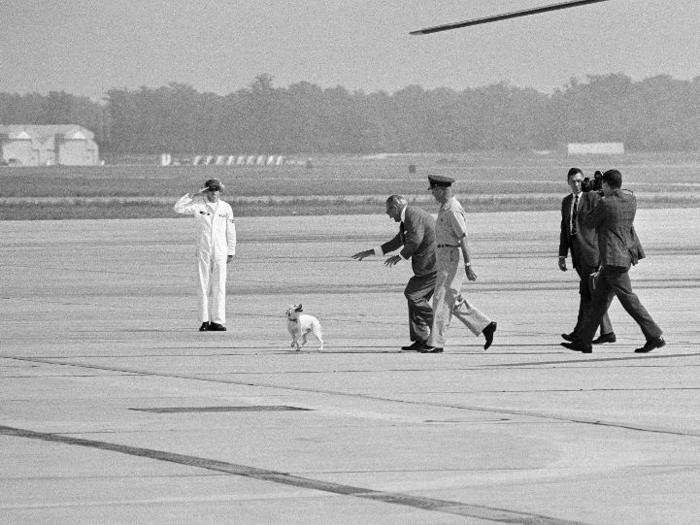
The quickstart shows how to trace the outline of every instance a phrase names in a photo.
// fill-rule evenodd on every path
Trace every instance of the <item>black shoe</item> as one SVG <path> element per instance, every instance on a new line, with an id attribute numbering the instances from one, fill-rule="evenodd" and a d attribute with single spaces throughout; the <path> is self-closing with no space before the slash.
<path id="1" fill-rule="evenodd" d="M 440 353 L 444 352 L 442 347 L 428 346 L 420 346 L 422 347 L 417 350 L 420 353 Z"/>
<path id="2" fill-rule="evenodd" d="M 209 324 L 208 331 L 226 331 L 226 327 L 220 323 L 210 322 Z"/>
<path id="3" fill-rule="evenodd" d="M 590 344 L 586 345 L 576 341 L 571 342 L 561 343 L 559 344 L 568 349 L 584 353 L 592 353 L 592 349 Z"/>
<path id="4" fill-rule="evenodd" d="M 634 350 L 635 353 L 646 353 L 651 351 L 665 346 L 666 342 L 661 336 L 657 338 L 647 340 L 644 346 Z"/>
<path id="5" fill-rule="evenodd" d="M 402 346 L 401 349 L 403 351 L 418 351 L 422 348 L 426 346 L 425 341 L 415 341 L 410 345 L 406 346 Z"/>
<path id="6" fill-rule="evenodd" d="M 482 331 L 483 336 L 484 335 L 485 339 L 484 350 L 488 349 L 491 345 L 493 341 L 494 334 L 497 328 L 497 323 L 492 320 Z"/>
<path id="7" fill-rule="evenodd" d="M 616 341 L 616 337 L 614 333 L 615 332 L 611 332 L 606 334 L 602 334 L 597 338 L 590 342 L 594 345 L 606 343 L 615 343 Z"/>
<path id="8" fill-rule="evenodd" d="M 573 332 L 569 334 L 563 333 L 561 335 L 562 339 L 563 339 L 570 342 L 574 341 L 576 337 L 574 332 Z"/>
<path id="9" fill-rule="evenodd" d="M 201 332 L 210 330 L 210 323 L 208 322 L 203 322 L 199 328 L 200 333 Z"/>

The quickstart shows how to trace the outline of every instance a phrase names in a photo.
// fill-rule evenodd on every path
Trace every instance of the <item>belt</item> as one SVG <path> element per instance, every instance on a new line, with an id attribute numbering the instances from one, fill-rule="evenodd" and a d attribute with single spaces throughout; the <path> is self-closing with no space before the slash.
<path id="1" fill-rule="evenodd" d="M 437 248 L 454 247 L 459 247 L 459 245 L 443 244 L 439 244 L 438 243 Z"/>

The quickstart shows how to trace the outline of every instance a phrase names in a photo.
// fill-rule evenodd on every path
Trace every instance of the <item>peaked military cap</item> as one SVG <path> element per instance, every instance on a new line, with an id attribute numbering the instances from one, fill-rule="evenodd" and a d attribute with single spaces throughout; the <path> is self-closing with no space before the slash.
<path id="1" fill-rule="evenodd" d="M 441 176 L 433 175 L 435 176 L 428 176 L 429 183 L 431 188 L 436 187 L 448 187 L 452 185 L 455 181 L 455 179 L 449 177 Z"/>

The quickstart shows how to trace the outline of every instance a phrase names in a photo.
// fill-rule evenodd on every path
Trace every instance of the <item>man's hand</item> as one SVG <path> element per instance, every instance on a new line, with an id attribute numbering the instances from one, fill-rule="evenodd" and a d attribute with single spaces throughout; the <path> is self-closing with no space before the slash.
<path id="1" fill-rule="evenodd" d="M 232 255 L 228 255 L 227 258 L 226 263 L 228 264 L 232 261 L 234 256 Z"/>
<path id="2" fill-rule="evenodd" d="M 600 274 L 602 270 L 598 268 L 598 270 L 594 272 L 589 275 L 590 284 L 592 289 L 595 290 L 599 281 Z"/>
<path id="3" fill-rule="evenodd" d="M 369 249 L 371 250 L 365 250 L 352 255 L 352 258 L 361 261 L 366 257 L 370 256 L 374 254 L 374 249 Z"/>
<path id="4" fill-rule="evenodd" d="M 472 266 L 467 266 L 469 267 L 465 267 L 465 272 L 467 277 L 469 281 L 475 281 L 477 278 L 477 276 L 471 267 Z"/>
<path id="5" fill-rule="evenodd" d="M 560 270 L 563 271 L 567 271 L 566 260 L 565 258 L 561 257 L 558 260 L 558 265 Z"/>
<path id="6" fill-rule="evenodd" d="M 402 259 L 400 255 L 395 255 L 386 259 L 384 263 L 385 266 L 393 266 L 397 264 Z"/>

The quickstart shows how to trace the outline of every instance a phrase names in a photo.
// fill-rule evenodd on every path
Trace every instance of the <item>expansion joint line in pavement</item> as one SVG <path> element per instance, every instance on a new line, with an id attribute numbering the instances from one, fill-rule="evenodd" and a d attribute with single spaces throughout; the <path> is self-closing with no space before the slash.
<path id="1" fill-rule="evenodd" d="M 484 365 L 487 368 L 503 368 L 530 367 L 545 366 L 561 364 L 585 364 L 599 362 L 636 361 L 659 359 L 666 359 L 680 357 L 689 357 L 696 358 L 700 357 L 700 353 L 694 352 L 690 353 L 677 353 L 671 354 L 667 353 L 652 355 L 637 355 L 627 356 L 607 357 L 587 358 L 581 361 L 563 360 L 556 360 L 532 362 L 501 363 Z"/>
<path id="2" fill-rule="evenodd" d="M 419 406 L 427 406 L 488 413 L 530 417 L 579 424 L 602 426 L 635 431 L 673 435 L 687 437 L 700 437 L 700 433 L 683 430 L 636 426 L 626 423 L 593 419 L 586 419 L 570 417 L 532 410 L 524 409 L 519 410 L 494 407 L 487 407 L 462 404 L 440 403 L 425 401 L 412 401 L 364 394 L 341 392 L 328 390 L 229 380 L 225 379 L 166 373 L 120 367 L 103 366 L 83 363 L 74 363 L 66 361 L 60 362 L 49 359 L 4 355 L 0 354 L 0 358 L 47 364 L 91 369 L 115 372 L 126 374 L 167 378 L 223 384 L 273 389 L 352 398 Z"/>
<path id="3" fill-rule="evenodd" d="M 39 432 L 0 425 L 0 435 L 24 438 L 91 448 L 199 468 L 274 483 L 363 499 L 404 506 L 422 510 L 504 523 L 555 525 L 575 524 L 580 522 L 569 521 L 538 514 L 465 503 L 418 496 L 403 493 L 387 492 L 308 478 L 278 471 L 274 471 L 217 460 L 152 449 L 130 446 L 51 433 Z"/>

